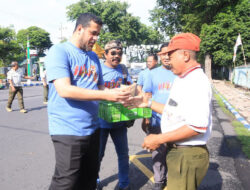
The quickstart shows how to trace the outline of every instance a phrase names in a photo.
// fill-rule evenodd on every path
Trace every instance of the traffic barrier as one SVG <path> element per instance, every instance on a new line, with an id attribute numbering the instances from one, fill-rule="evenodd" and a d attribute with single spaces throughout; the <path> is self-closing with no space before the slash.
<path id="1" fill-rule="evenodd" d="M 250 125 L 237 111 L 231 106 L 229 102 L 224 99 L 226 98 L 223 98 L 219 92 L 213 87 L 214 92 L 219 95 L 219 96 L 222 100 L 224 104 L 225 104 L 227 109 L 235 116 L 237 120 L 243 124 L 245 128 L 248 128 L 246 129 L 250 130 Z"/>

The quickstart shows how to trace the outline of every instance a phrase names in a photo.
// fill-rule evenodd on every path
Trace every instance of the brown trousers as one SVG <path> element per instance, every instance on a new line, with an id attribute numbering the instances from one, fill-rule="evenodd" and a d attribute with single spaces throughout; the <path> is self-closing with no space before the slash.
<path id="1" fill-rule="evenodd" d="M 48 85 L 44 86 L 43 87 L 43 101 L 46 102 L 48 101 L 48 89 L 49 91 Z"/>
<path id="2" fill-rule="evenodd" d="M 11 108 L 12 103 L 17 93 L 18 99 L 18 101 L 20 109 L 24 109 L 23 93 L 23 91 L 22 87 L 15 87 L 16 90 L 13 92 L 11 88 L 10 86 L 9 91 L 9 96 L 7 106 L 9 108 Z"/>

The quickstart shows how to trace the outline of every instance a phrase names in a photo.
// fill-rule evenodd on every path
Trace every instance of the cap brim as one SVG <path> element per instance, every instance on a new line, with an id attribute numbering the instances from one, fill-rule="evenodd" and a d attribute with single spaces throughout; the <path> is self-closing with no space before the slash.
<path id="1" fill-rule="evenodd" d="M 161 55 L 166 53 L 179 49 L 177 48 L 172 48 L 174 47 L 170 48 L 168 46 L 165 50 L 158 53 L 157 54 L 157 55 Z"/>

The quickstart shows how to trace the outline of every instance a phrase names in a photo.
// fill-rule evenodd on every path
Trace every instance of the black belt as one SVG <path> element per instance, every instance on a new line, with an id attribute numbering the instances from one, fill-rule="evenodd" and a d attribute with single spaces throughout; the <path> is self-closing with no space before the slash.
<path id="1" fill-rule="evenodd" d="M 166 147 L 167 146 L 169 148 L 184 148 L 199 147 L 206 148 L 206 144 L 204 145 L 178 145 L 174 143 L 167 143 Z"/>

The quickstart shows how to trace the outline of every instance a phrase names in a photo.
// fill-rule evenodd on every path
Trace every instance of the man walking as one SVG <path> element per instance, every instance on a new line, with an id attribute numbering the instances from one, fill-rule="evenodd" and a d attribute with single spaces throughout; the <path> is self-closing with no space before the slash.
<path id="1" fill-rule="evenodd" d="M 102 160 L 104 156 L 106 146 L 109 135 L 110 135 L 112 139 L 115 146 L 116 151 L 118 158 L 118 166 L 119 190 L 129 190 L 129 163 L 128 146 L 127 131 L 126 122 L 122 122 L 110 123 L 100 118 L 101 129 L 100 130 L 100 166 Z M 105 53 L 104 55 L 106 60 L 102 65 L 103 77 L 105 84 L 105 88 L 119 88 L 121 84 L 131 84 L 132 80 L 128 73 L 128 72 L 125 66 L 120 64 L 122 55 L 122 43 L 118 40 L 113 40 L 108 42 L 105 46 Z M 125 79 L 124 74 L 127 75 Z"/>
<path id="2" fill-rule="evenodd" d="M 46 67 L 49 86 L 48 115 L 49 127 L 49 131 L 54 145 L 56 162 L 55 166 L 55 170 L 49 190 L 67 190 L 71 189 L 78 190 L 94 190 L 96 187 L 96 182 L 99 166 L 99 161 L 98 157 L 99 151 L 99 139 L 98 100 L 121 101 L 125 101 L 129 96 L 130 92 L 124 92 L 120 90 L 104 90 L 104 85 L 100 63 L 96 54 L 91 51 L 99 35 L 102 25 L 101 19 L 90 13 L 83 13 L 77 18 L 75 29 L 70 40 L 66 42 L 52 46 L 46 59 Z"/>
<path id="3" fill-rule="evenodd" d="M 24 108 L 23 94 L 23 90 L 21 82 L 23 76 L 24 79 L 34 79 L 34 77 L 26 76 L 24 76 L 22 71 L 23 70 L 19 69 L 18 63 L 17 61 L 13 61 L 11 64 L 11 69 L 7 74 L 7 79 L 9 83 L 9 95 L 8 102 L 6 107 L 6 111 L 11 112 L 12 112 L 11 106 L 14 99 L 17 94 L 18 98 L 18 101 L 21 113 L 25 113 L 29 112 Z"/>
<path id="4" fill-rule="evenodd" d="M 42 71 L 40 76 L 42 81 L 43 87 L 43 104 L 47 104 L 48 102 L 48 92 L 49 88 L 48 90 L 47 77 L 47 73 L 45 69 L 44 71 Z"/>
<path id="5" fill-rule="evenodd" d="M 144 83 L 143 90 L 147 96 L 152 97 L 153 100 L 163 104 L 165 104 L 168 98 L 174 80 L 176 76 L 170 71 L 169 60 L 166 56 L 160 53 L 165 51 L 169 43 L 164 43 L 161 47 L 159 52 L 162 65 L 161 66 L 150 71 Z M 160 147 L 153 151 L 152 152 L 152 156 L 154 176 L 154 180 L 155 184 L 154 185 L 153 190 L 161 190 L 165 188 L 166 184 L 167 165 L 166 164 L 166 147 L 163 143 Z M 161 114 L 153 111 L 152 116 L 148 125 L 146 125 L 147 129 L 143 129 L 149 134 L 161 134 L 161 129 L 160 125 L 161 121 Z"/>

